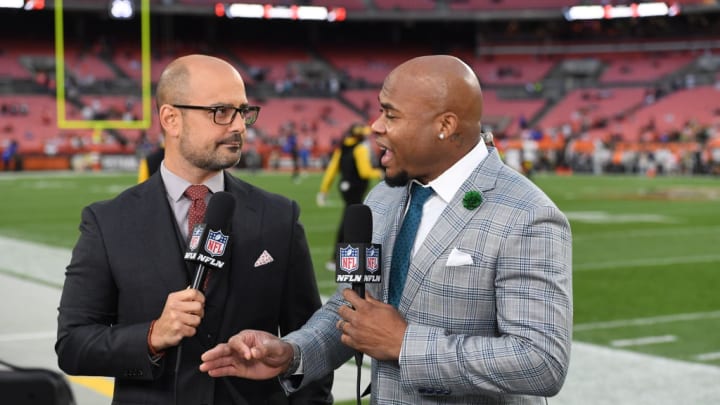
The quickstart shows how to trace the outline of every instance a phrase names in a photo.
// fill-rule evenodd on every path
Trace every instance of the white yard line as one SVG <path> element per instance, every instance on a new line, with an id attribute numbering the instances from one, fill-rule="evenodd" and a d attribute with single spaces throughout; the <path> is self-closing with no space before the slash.
<path id="1" fill-rule="evenodd" d="M 662 266 L 680 264 L 699 263 L 720 262 L 720 253 L 713 255 L 701 255 L 683 256 L 656 258 L 646 258 L 631 260 L 613 261 L 579 264 L 573 266 L 573 272 L 582 271 L 603 270 L 619 268 L 636 267 Z"/>
<path id="2" fill-rule="evenodd" d="M 574 341 L 570 371 L 560 395 L 547 399 L 550 405 L 606 405 L 639 404 L 672 405 L 683 403 L 703 404 L 720 403 L 720 390 L 716 389 L 720 377 L 720 367 L 672 360 L 582 343 Z M 0 314 L 0 323 L 3 327 L 0 337 L 0 358 L 29 366 L 55 366 L 56 361 L 52 345 L 55 339 L 50 336 L 54 324 L 60 289 L 47 285 L 62 285 L 64 270 L 70 259 L 70 250 L 0 237 L 0 294 L 9 302 Z M 705 313 L 577 325 L 575 330 L 587 330 L 675 321 L 720 318 L 720 312 Z M 337 401 L 354 399 L 356 374 L 355 362 L 349 362 L 336 371 L 333 392 Z M 82 399 L 82 405 L 106 405 L 108 400 L 74 382 L 73 387 Z M 365 366 L 362 373 L 363 389 L 369 381 L 369 368 Z M 28 353 L 34 353 L 33 357 L 28 357 Z M 33 280 L 41 280 L 43 285 Z"/>
<path id="3" fill-rule="evenodd" d="M 600 329 L 607 329 L 627 327 L 638 326 L 656 325 L 657 324 L 712 319 L 720 318 L 720 311 L 689 313 L 661 316 L 612 321 L 577 324 L 573 327 L 574 331 L 584 331 Z"/>
<path id="4" fill-rule="evenodd" d="M 623 347 L 640 346 L 673 342 L 677 341 L 677 337 L 673 335 L 663 335 L 661 336 L 648 336 L 630 339 L 623 339 L 613 340 L 610 342 L 611 346 L 616 347 L 622 348 Z"/>
<path id="5" fill-rule="evenodd" d="M 51 339 L 54 341 L 57 336 L 57 332 L 53 330 L 53 331 L 34 332 L 14 333 L 10 333 L 0 334 L 0 343 L 15 342 L 22 342 L 34 340 L 47 340 Z"/>
<path id="6" fill-rule="evenodd" d="M 697 355 L 694 357 L 699 361 L 709 361 L 720 360 L 720 352 L 713 352 L 709 353 L 705 353 Z"/>

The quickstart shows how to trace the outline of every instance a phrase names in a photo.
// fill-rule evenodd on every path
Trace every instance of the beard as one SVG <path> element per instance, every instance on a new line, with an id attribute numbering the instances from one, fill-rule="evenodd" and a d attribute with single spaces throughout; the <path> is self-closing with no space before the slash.
<path id="1" fill-rule="evenodd" d="M 410 177 L 406 171 L 401 171 L 394 176 L 388 176 L 385 168 L 385 175 L 384 180 L 387 185 L 391 187 L 403 187 L 407 185 L 410 181 Z"/>
<path id="2" fill-rule="evenodd" d="M 214 149 L 210 150 L 200 150 L 194 147 L 188 142 L 189 136 L 186 132 L 180 139 L 179 148 L 180 146 L 180 152 L 184 158 L 194 166 L 207 171 L 218 171 L 233 167 L 239 163 L 241 156 L 241 151 L 243 143 L 241 134 L 234 134 L 216 144 Z M 229 153 L 220 149 L 220 146 L 227 142 L 239 142 L 240 146 L 237 149 L 237 153 Z"/>
<path id="3" fill-rule="evenodd" d="M 409 174 L 403 170 L 394 176 L 388 176 L 387 171 L 387 167 L 381 166 L 384 173 L 384 180 L 387 185 L 391 187 L 403 187 L 407 185 L 411 180 Z M 384 151 L 381 153 L 383 154 L 386 152 Z"/>

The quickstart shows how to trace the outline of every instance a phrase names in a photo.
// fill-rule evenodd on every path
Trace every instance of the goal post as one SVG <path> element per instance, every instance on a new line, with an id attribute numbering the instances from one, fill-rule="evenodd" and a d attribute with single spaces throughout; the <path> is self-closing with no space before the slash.
<path id="1" fill-rule="evenodd" d="M 63 0 L 54 0 L 55 12 L 55 59 L 57 119 L 58 128 L 65 129 L 93 129 L 97 130 L 112 129 L 147 129 L 151 127 L 152 106 L 150 46 L 150 9 L 149 0 L 140 0 L 141 42 L 141 82 L 142 104 L 142 119 L 138 120 L 68 120 L 66 114 L 65 59 L 64 27 Z"/>

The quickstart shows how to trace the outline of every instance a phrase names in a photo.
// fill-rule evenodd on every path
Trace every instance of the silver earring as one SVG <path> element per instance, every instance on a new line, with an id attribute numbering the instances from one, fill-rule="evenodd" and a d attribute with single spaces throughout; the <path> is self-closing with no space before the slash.
<path id="1" fill-rule="evenodd" d="M 441 132 L 438 136 L 439 139 L 442 140 L 445 138 L 445 134 Z"/>

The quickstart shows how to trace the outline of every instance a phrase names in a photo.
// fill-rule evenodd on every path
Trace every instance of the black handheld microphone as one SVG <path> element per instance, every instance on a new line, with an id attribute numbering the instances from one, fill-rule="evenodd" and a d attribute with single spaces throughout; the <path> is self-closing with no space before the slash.
<path id="1" fill-rule="evenodd" d="M 353 204 L 346 208 L 343 220 L 343 241 L 337 244 L 336 253 L 336 283 L 352 283 L 352 289 L 361 297 L 365 299 L 365 283 L 382 283 L 381 273 L 381 245 L 371 243 L 373 226 L 371 209 L 363 204 Z M 357 382 L 356 386 L 357 404 L 361 403 L 360 387 L 363 358 L 363 352 L 357 351 L 354 356 L 357 368 Z"/>
<path id="2" fill-rule="evenodd" d="M 189 236 L 188 247 L 183 258 L 188 262 L 197 264 L 196 272 L 191 288 L 199 290 L 204 287 L 206 276 L 206 265 L 219 270 L 224 267 L 230 255 L 230 225 L 235 206 L 235 198 L 229 192 L 218 192 L 212 194 L 207 207 L 203 221 L 194 226 Z M 175 378 L 174 389 L 175 403 L 178 404 L 177 394 L 179 367 L 181 363 L 183 347 L 181 343 L 177 348 L 175 367 Z"/>
<path id="3" fill-rule="evenodd" d="M 188 249 L 183 257 L 187 262 L 197 263 L 197 269 L 191 288 L 199 289 L 203 286 L 206 275 L 206 266 L 222 270 L 230 256 L 230 224 L 235 206 L 235 200 L 232 194 L 225 192 L 218 192 L 211 195 L 206 211 L 204 221 L 195 225 L 190 235 L 188 243 Z"/>
<path id="4" fill-rule="evenodd" d="M 370 208 L 363 204 L 353 204 L 346 208 L 343 220 L 343 241 L 336 246 L 336 283 L 351 283 L 354 291 L 361 297 L 365 298 L 365 283 L 382 283 L 381 258 L 381 245 L 372 243 L 372 214 Z"/>

